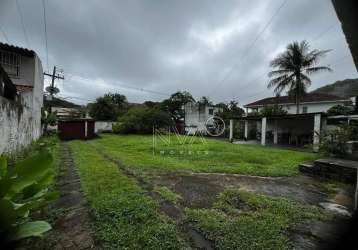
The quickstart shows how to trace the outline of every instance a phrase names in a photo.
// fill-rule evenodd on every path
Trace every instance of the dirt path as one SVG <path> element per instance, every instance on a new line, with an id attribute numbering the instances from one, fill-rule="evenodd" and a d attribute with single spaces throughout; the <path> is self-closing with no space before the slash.
<path id="1" fill-rule="evenodd" d="M 51 248 L 55 250 L 76 250 L 95 249 L 95 243 L 91 229 L 88 210 L 83 193 L 81 190 L 80 180 L 76 170 L 70 148 L 67 143 L 61 143 L 62 157 L 62 163 L 60 167 L 60 174 L 58 177 L 56 188 L 61 194 L 60 198 L 52 205 L 55 210 L 60 212 L 56 219 L 47 241 L 53 244 Z"/>
<path id="2" fill-rule="evenodd" d="M 134 178 L 138 183 L 141 188 L 154 200 L 159 204 L 159 208 L 162 213 L 169 217 L 177 222 L 179 232 L 184 236 L 185 244 L 190 247 L 194 249 L 202 249 L 213 250 L 214 248 L 213 243 L 205 238 L 203 234 L 195 229 L 191 224 L 185 221 L 184 210 L 185 207 L 180 205 L 174 204 L 164 199 L 159 194 L 154 191 L 154 187 L 153 183 L 149 182 L 141 176 L 125 166 L 120 160 L 112 158 L 107 154 L 98 148 L 95 149 L 108 160 L 116 164 L 121 171 L 129 178 Z"/>
<path id="3" fill-rule="evenodd" d="M 194 229 L 194 227 L 185 221 L 184 208 L 211 208 L 216 200 L 218 194 L 227 188 L 234 187 L 261 194 L 274 197 L 283 197 L 301 203 L 319 206 L 324 203 L 335 204 L 345 207 L 348 211 L 352 211 L 353 197 L 354 190 L 349 186 L 342 186 L 328 192 L 324 187 L 326 183 L 325 181 L 301 175 L 293 177 L 266 177 L 250 176 L 235 174 L 211 173 L 198 173 L 166 171 L 158 172 L 139 172 L 134 169 L 127 168 L 120 160 L 113 158 L 100 149 L 96 148 L 99 153 L 103 155 L 106 159 L 116 164 L 123 173 L 129 177 L 137 180 L 140 187 L 154 200 L 159 204 L 160 211 L 176 221 L 178 225 L 178 229 L 184 237 L 188 245 L 195 249 L 214 249 L 215 247 L 212 241 L 206 239 L 202 233 Z M 308 221 L 290 230 L 289 235 L 295 249 L 315 249 L 329 245 L 331 241 L 338 237 L 337 231 L 344 231 L 347 221 L 346 217 L 337 216 L 333 221 Z M 174 204 L 166 200 L 153 190 L 155 186 L 165 186 L 179 195 L 183 198 L 178 204 Z"/>

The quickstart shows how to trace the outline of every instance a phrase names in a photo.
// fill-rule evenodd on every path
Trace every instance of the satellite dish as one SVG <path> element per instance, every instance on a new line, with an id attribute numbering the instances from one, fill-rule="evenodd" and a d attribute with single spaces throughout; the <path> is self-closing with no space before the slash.
<path id="1" fill-rule="evenodd" d="M 44 89 L 51 94 L 56 94 L 60 92 L 60 90 L 56 87 L 49 86 Z"/>

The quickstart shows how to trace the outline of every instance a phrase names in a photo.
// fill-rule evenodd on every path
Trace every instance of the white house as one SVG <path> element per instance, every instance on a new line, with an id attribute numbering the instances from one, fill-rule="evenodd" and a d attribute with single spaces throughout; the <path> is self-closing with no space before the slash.
<path id="1" fill-rule="evenodd" d="M 349 99 L 343 98 L 336 96 L 324 94 L 319 94 L 308 94 L 300 98 L 299 113 L 303 114 L 308 113 L 320 113 L 325 112 L 334 106 L 339 104 L 344 105 L 352 101 Z M 259 100 L 244 106 L 246 108 L 246 112 L 249 113 L 254 111 L 259 112 L 266 106 L 272 105 L 276 105 L 280 106 L 285 110 L 286 110 L 288 114 L 296 114 L 297 110 L 296 107 L 295 98 L 288 96 L 280 96 L 278 97 L 271 97 Z"/>
<path id="2" fill-rule="evenodd" d="M 195 134 L 199 133 L 201 134 L 205 134 L 207 133 L 206 126 L 207 121 L 212 117 L 218 112 L 222 110 L 221 108 L 210 105 L 204 105 L 197 103 L 192 102 L 194 103 L 188 103 L 184 106 L 185 116 L 185 130 L 187 134 Z"/>
<path id="3" fill-rule="evenodd" d="M 3 90 L 0 96 L 0 154 L 12 152 L 19 148 L 27 145 L 41 136 L 41 109 L 43 105 L 43 87 L 44 81 L 42 64 L 37 54 L 31 50 L 7 44 L 0 43 L 0 67 L 2 68 L 0 80 Z M 15 94 L 11 95 L 6 94 L 6 88 L 14 89 Z"/>
<path id="4" fill-rule="evenodd" d="M 244 106 L 246 109 L 246 115 L 240 119 L 244 124 L 244 140 L 259 140 L 263 146 L 268 143 L 298 146 L 303 146 L 309 144 L 314 144 L 314 150 L 318 150 L 317 146 L 322 131 L 326 129 L 327 125 L 327 119 L 326 112 L 332 107 L 336 105 L 342 105 L 351 104 L 351 100 L 331 95 L 314 93 L 316 94 L 308 94 L 300 98 L 299 114 L 297 114 L 295 99 L 288 96 L 272 97 L 259 100 Z M 265 106 L 276 105 L 287 111 L 287 114 L 277 115 L 266 117 L 259 113 Z"/>

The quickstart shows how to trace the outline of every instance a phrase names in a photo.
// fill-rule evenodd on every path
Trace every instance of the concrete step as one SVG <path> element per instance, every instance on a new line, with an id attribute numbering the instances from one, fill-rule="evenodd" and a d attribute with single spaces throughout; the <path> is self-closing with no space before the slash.
<path id="1" fill-rule="evenodd" d="M 324 159 L 319 159 L 314 162 L 314 164 L 315 168 L 319 169 L 320 174 L 324 177 L 327 178 L 354 184 L 357 182 L 357 176 L 358 162 L 354 161 L 339 159 L 331 158 L 328 158 Z"/>
<path id="2" fill-rule="evenodd" d="M 357 181 L 358 162 L 354 161 L 346 160 L 331 158 L 326 158 L 322 159 L 315 160 L 313 164 L 309 163 L 300 164 L 299 167 L 300 172 L 311 175 L 314 175 L 325 178 L 332 179 L 348 183 L 353 183 L 354 185 Z"/>
<path id="3" fill-rule="evenodd" d="M 315 172 L 315 171 L 313 163 L 303 163 L 299 165 L 299 171 L 302 173 L 311 175 L 316 173 Z"/>

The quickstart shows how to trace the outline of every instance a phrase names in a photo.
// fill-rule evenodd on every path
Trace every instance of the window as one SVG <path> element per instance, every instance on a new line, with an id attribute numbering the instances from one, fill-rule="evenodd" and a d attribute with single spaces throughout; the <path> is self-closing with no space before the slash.
<path id="1" fill-rule="evenodd" d="M 309 108 L 305 106 L 303 107 L 302 108 L 302 113 L 307 113 L 308 109 Z"/>
<path id="2" fill-rule="evenodd" d="M 213 115 L 214 111 L 215 110 L 211 108 L 210 110 L 209 108 L 209 115 Z"/>
<path id="3" fill-rule="evenodd" d="M 3 67 L 6 72 L 9 76 L 19 76 L 20 72 L 19 73 L 20 63 L 20 56 L 21 55 L 10 52 L 0 51 L 0 63 Z"/>

